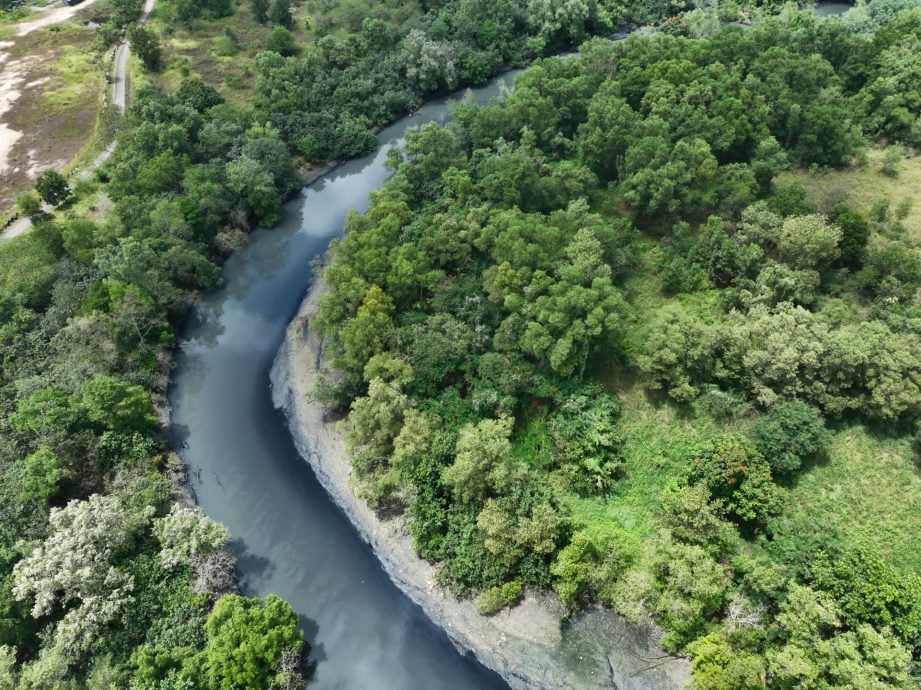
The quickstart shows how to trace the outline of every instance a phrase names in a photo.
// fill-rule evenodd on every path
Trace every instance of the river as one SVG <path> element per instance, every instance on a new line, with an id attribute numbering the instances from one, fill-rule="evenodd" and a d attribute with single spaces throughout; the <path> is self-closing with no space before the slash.
<path id="1" fill-rule="evenodd" d="M 299 306 L 311 278 L 310 259 L 324 253 L 330 240 L 340 235 L 347 210 L 366 210 L 369 193 L 382 185 L 389 173 L 385 166 L 387 150 L 402 144 L 405 132 L 426 122 L 447 120 L 449 98 L 434 101 L 379 133 L 380 148 L 368 157 L 347 162 L 306 189 L 285 206 L 282 222 L 270 230 L 255 230 L 247 245 L 224 265 L 225 287 L 201 298 L 184 327 L 170 392 L 173 431 L 203 511 L 230 529 L 244 593 L 259 596 L 274 593 L 289 601 L 300 618 L 316 669 L 314 687 L 356 690 L 438 690 L 507 687 L 503 680 L 470 657 L 461 655 L 449 640 L 391 581 L 338 507 L 334 505 L 294 446 L 282 413 L 273 408 L 269 386 L 269 370 L 287 326 Z M 477 102 L 490 100 L 515 73 L 511 73 L 467 94 Z"/>
<path id="2" fill-rule="evenodd" d="M 269 387 L 269 371 L 285 330 L 303 298 L 311 278 L 310 260 L 324 253 L 330 240 L 340 235 L 347 211 L 367 209 L 369 193 L 382 185 L 389 173 L 385 165 L 388 150 L 403 143 L 406 131 L 431 121 L 445 122 L 453 96 L 430 102 L 417 112 L 380 131 L 378 150 L 367 157 L 347 162 L 308 187 L 285 206 L 282 222 L 270 230 L 255 230 L 246 246 L 224 265 L 224 288 L 204 296 L 191 312 L 184 327 L 170 392 L 173 433 L 203 511 L 229 528 L 245 594 L 259 596 L 274 593 L 289 601 L 300 618 L 315 669 L 312 687 L 349 690 L 435 690 L 507 688 L 504 681 L 468 655 L 463 655 L 417 606 L 394 586 L 369 548 L 326 493 L 295 448 L 282 413 L 274 408 Z M 514 78 L 514 71 L 465 94 L 478 103 L 486 102 Z M 849 6 L 837 3 L 818 8 L 819 14 L 839 14 Z"/>

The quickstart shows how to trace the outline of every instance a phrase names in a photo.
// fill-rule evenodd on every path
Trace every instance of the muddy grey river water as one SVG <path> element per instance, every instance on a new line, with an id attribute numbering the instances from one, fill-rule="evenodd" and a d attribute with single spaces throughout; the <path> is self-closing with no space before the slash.
<path id="1" fill-rule="evenodd" d="M 301 619 L 317 670 L 311 687 L 379 690 L 504 688 L 506 683 L 468 656 L 462 656 L 423 612 L 394 586 L 341 511 L 333 504 L 295 448 L 280 412 L 273 408 L 269 387 L 269 370 L 286 328 L 303 297 L 311 277 L 310 259 L 325 252 L 329 240 L 339 235 L 348 209 L 365 210 L 369 193 L 383 183 L 388 174 L 385 164 L 387 150 L 402 143 L 405 130 L 448 118 L 448 98 L 432 102 L 379 133 L 380 148 L 370 156 L 344 164 L 309 187 L 285 207 L 282 223 L 270 230 L 256 230 L 246 247 L 229 260 L 224 270 L 225 287 L 204 297 L 193 310 L 184 329 L 170 394 L 175 442 L 186 446 L 181 452 L 203 511 L 230 529 L 245 593 L 254 595 L 277 594 L 290 602 Z M 466 95 L 481 103 L 492 97 L 513 77 L 512 73 Z"/>

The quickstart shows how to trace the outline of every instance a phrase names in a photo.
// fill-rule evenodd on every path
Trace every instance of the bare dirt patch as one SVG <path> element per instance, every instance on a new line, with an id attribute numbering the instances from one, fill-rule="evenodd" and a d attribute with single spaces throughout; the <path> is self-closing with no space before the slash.
<path id="1" fill-rule="evenodd" d="M 55 6 L 50 6 L 37 11 L 25 21 L 17 25 L 17 36 L 21 37 L 43 28 L 63 22 L 73 17 L 82 10 L 94 4 L 98 0 L 84 0 L 80 5 L 72 6 L 65 5 Z"/>
<path id="2" fill-rule="evenodd" d="M 64 168 L 91 139 L 95 131 L 104 91 L 105 60 L 91 49 L 96 33 L 75 21 L 32 31 L 26 39 L 16 38 L 0 43 L 0 218 L 6 218 L 12 211 L 16 195 L 31 186 L 36 176 L 48 168 Z"/>

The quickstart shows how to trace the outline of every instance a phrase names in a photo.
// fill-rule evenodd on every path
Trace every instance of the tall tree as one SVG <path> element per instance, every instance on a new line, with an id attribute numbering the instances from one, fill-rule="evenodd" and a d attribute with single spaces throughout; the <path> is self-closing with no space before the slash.
<path id="1" fill-rule="evenodd" d="M 63 202 L 70 196 L 71 190 L 65 178 L 61 174 L 54 170 L 46 170 L 40 174 L 36 181 L 35 186 L 37 192 L 43 201 L 52 206 L 56 206 Z"/>
<path id="2" fill-rule="evenodd" d="M 293 15 L 291 9 L 291 0 L 273 0 L 269 14 L 269 19 L 272 23 L 288 29 L 292 28 L 294 23 Z"/>
<path id="3" fill-rule="evenodd" d="M 269 11 L 270 5 L 269 0 L 252 0 L 252 10 L 254 16 L 259 23 L 264 24 L 269 20 Z"/>

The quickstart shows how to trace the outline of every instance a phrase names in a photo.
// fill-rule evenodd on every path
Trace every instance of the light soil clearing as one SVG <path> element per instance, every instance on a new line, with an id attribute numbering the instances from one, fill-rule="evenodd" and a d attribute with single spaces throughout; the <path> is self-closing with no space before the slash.
<path id="1" fill-rule="evenodd" d="M 64 5 L 64 4 L 39 10 L 35 13 L 34 17 L 16 26 L 17 31 L 16 35 L 20 37 L 26 36 L 34 31 L 48 27 L 69 20 L 79 12 L 96 3 L 98 0 L 84 0 L 81 4 L 73 6 Z"/>

